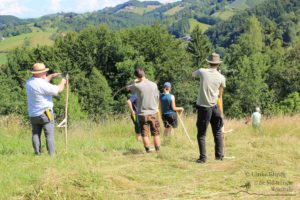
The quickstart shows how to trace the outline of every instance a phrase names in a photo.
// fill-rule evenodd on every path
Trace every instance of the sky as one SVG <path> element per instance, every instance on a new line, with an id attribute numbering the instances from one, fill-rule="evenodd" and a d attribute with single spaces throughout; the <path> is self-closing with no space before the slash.
<path id="1" fill-rule="evenodd" d="M 112 7 L 117 5 L 129 1 L 127 0 L 0 0 L 0 15 L 13 15 L 20 18 L 34 18 L 42 16 L 47 14 L 51 14 L 59 12 L 72 12 L 81 13 L 94 11 L 102 9 L 106 7 Z M 168 3 L 177 1 L 179 0 L 157 0 L 163 3 Z"/>

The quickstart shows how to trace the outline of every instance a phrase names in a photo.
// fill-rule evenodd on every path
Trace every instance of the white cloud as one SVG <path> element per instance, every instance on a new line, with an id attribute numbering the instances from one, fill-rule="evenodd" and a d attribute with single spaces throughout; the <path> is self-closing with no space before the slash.
<path id="1" fill-rule="evenodd" d="M 50 11 L 55 12 L 61 11 L 61 0 L 51 0 Z"/>
<path id="2" fill-rule="evenodd" d="M 24 6 L 19 4 L 18 0 L 0 0 L 0 15 L 21 15 L 28 11 L 29 10 L 28 8 Z"/>
<path id="3" fill-rule="evenodd" d="M 76 4 L 77 6 L 76 5 L 76 10 L 80 12 L 91 11 L 99 10 L 101 6 L 100 5 L 98 1 L 96 0 L 77 0 Z"/>
<path id="4" fill-rule="evenodd" d="M 101 8 L 110 7 L 117 6 L 115 5 L 121 4 L 127 1 L 125 0 L 126 1 L 122 0 L 113 0 L 115 1 L 109 0 L 104 0 L 104 2 L 102 2 Z"/>

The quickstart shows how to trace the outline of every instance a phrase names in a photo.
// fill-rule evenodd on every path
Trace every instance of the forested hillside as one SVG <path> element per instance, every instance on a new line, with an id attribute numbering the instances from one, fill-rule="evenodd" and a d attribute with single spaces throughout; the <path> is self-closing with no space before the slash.
<path id="1" fill-rule="evenodd" d="M 34 23 L 34 27 L 37 27 L 45 29 L 50 28 L 55 28 L 59 32 L 67 31 L 71 30 L 78 31 L 89 25 L 99 25 L 104 23 L 114 30 L 122 28 L 134 27 L 141 25 L 150 25 L 158 21 L 168 27 L 169 31 L 179 37 L 183 36 L 190 33 L 189 28 L 194 25 L 190 23 L 189 19 L 194 19 L 200 24 L 213 25 L 224 20 L 222 15 L 215 16 L 218 12 L 229 11 L 233 13 L 252 7 L 260 3 L 263 0 L 252 0 L 250 4 L 246 2 L 241 2 L 241 0 L 185 0 L 173 3 L 164 4 L 154 1 L 148 1 L 142 2 L 135 0 L 130 1 L 112 8 L 108 8 L 95 12 L 82 14 L 70 13 L 59 13 L 45 16 L 35 19 L 22 20 L 12 16 L 0 16 L 0 36 L 8 37 L 31 32 L 32 23 Z M 232 5 L 232 3 L 237 3 L 240 5 L 239 9 L 235 9 L 239 6 Z"/>
<path id="2" fill-rule="evenodd" d="M 247 19 L 251 16 L 256 16 L 262 25 L 263 31 L 265 35 L 264 40 L 265 43 L 269 43 L 273 40 L 279 39 L 283 41 L 284 45 L 288 45 L 292 43 L 296 37 L 300 35 L 300 28 L 299 24 L 300 16 L 300 1 L 296 0 L 270 0 L 272 1 L 267 1 L 260 5 L 251 9 L 242 12 L 232 17 L 232 19 L 218 24 L 206 32 L 206 35 L 209 36 L 214 45 L 225 47 L 229 47 L 233 43 L 234 43 L 241 33 L 245 31 Z"/>
<path id="3" fill-rule="evenodd" d="M 191 73 L 200 67 L 207 67 L 205 60 L 213 51 L 220 53 L 224 62 L 221 66 L 221 71 L 227 79 L 227 85 L 224 95 L 225 114 L 229 117 L 243 117 L 251 113 L 256 106 L 260 106 L 264 115 L 289 114 L 299 112 L 300 108 L 300 78 L 300 67 L 299 4 L 296 0 L 273 1 L 266 2 L 235 16 L 227 22 L 219 22 L 205 33 L 196 25 L 191 32 L 189 41 L 178 39 L 172 35 L 164 24 L 157 22 L 150 26 L 141 26 L 132 28 L 118 29 L 105 25 L 97 26 L 80 27 L 77 31 L 67 31 L 62 34 L 58 34 L 53 45 L 47 46 L 42 45 L 33 47 L 24 45 L 11 51 L 8 55 L 8 60 L 6 64 L 1 66 L 0 87 L 0 115 L 16 113 L 26 116 L 26 96 L 24 87 L 26 79 L 30 76 L 29 70 L 34 62 L 43 62 L 54 71 L 70 72 L 71 96 L 71 105 L 70 116 L 76 119 L 88 118 L 102 121 L 106 116 L 115 113 L 122 113 L 126 111 L 126 99 L 130 93 L 126 91 L 116 92 L 121 88 L 130 83 L 134 78 L 133 71 L 136 66 L 144 66 L 148 78 L 157 82 L 160 88 L 165 81 L 172 82 L 177 104 L 184 107 L 189 112 L 193 111 L 193 105 L 196 100 L 198 80 L 191 80 Z M 80 23 L 81 15 L 68 13 L 68 18 L 62 17 L 66 14 L 44 16 L 43 20 L 56 22 L 58 15 L 64 20 L 70 20 L 75 23 Z M 121 11 L 127 8 L 128 4 L 116 10 L 108 9 L 101 11 L 107 15 L 114 13 L 124 16 L 141 15 L 133 12 Z M 145 9 L 149 6 L 160 6 L 155 9 L 162 10 L 166 6 L 177 6 L 183 3 L 191 5 L 197 1 L 184 1 L 161 6 L 156 1 L 143 5 Z M 64 95 L 55 100 L 57 116 L 62 116 L 64 105 Z M 182 8 L 172 18 L 183 20 L 179 15 L 186 8 Z M 154 14 L 155 10 L 147 12 L 142 15 Z M 42 29 L 43 25 L 35 24 L 36 28 Z M 200 1 L 204 4 L 211 1 Z M 168 16 L 160 16 L 168 20 Z M 98 14 L 93 12 L 90 16 Z"/>

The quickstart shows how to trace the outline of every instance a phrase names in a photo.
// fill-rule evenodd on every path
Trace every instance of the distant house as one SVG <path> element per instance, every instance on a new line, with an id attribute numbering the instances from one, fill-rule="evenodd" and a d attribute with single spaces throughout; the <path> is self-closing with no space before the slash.
<path id="1" fill-rule="evenodd" d="M 183 37 L 180 38 L 183 39 L 185 41 L 190 41 L 191 40 L 191 36 L 187 35 Z"/>

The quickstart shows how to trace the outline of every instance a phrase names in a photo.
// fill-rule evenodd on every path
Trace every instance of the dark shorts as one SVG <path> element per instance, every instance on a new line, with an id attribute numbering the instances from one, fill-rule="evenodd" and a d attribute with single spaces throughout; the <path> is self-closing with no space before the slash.
<path id="1" fill-rule="evenodd" d="M 134 119 L 132 115 L 131 114 L 131 119 L 134 125 L 136 135 L 137 134 L 141 134 L 141 130 L 139 122 L 139 117 L 137 114 L 135 121 Z"/>
<path id="2" fill-rule="evenodd" d="M 179 127 L 178 126 L 177 114 L 175 112 L 171 114 L 164 114 L 163 113 L 162 118 L 164 125 L 165 128 L 171 128 L 169 127 L 175 128 Z"/>
<path id="3" fill-rule="evenodd" d="M 158 118 L 158 114 L 154 114 L 152 115 L 145 115 L 147 116 L 140 115 L 139 118 L 139 123 L 141 128 L 142 136 L 145 137 L 149 136 L 150 132 L 152 136 L 155 136 L 160 135 L 160 124 Z"/>

